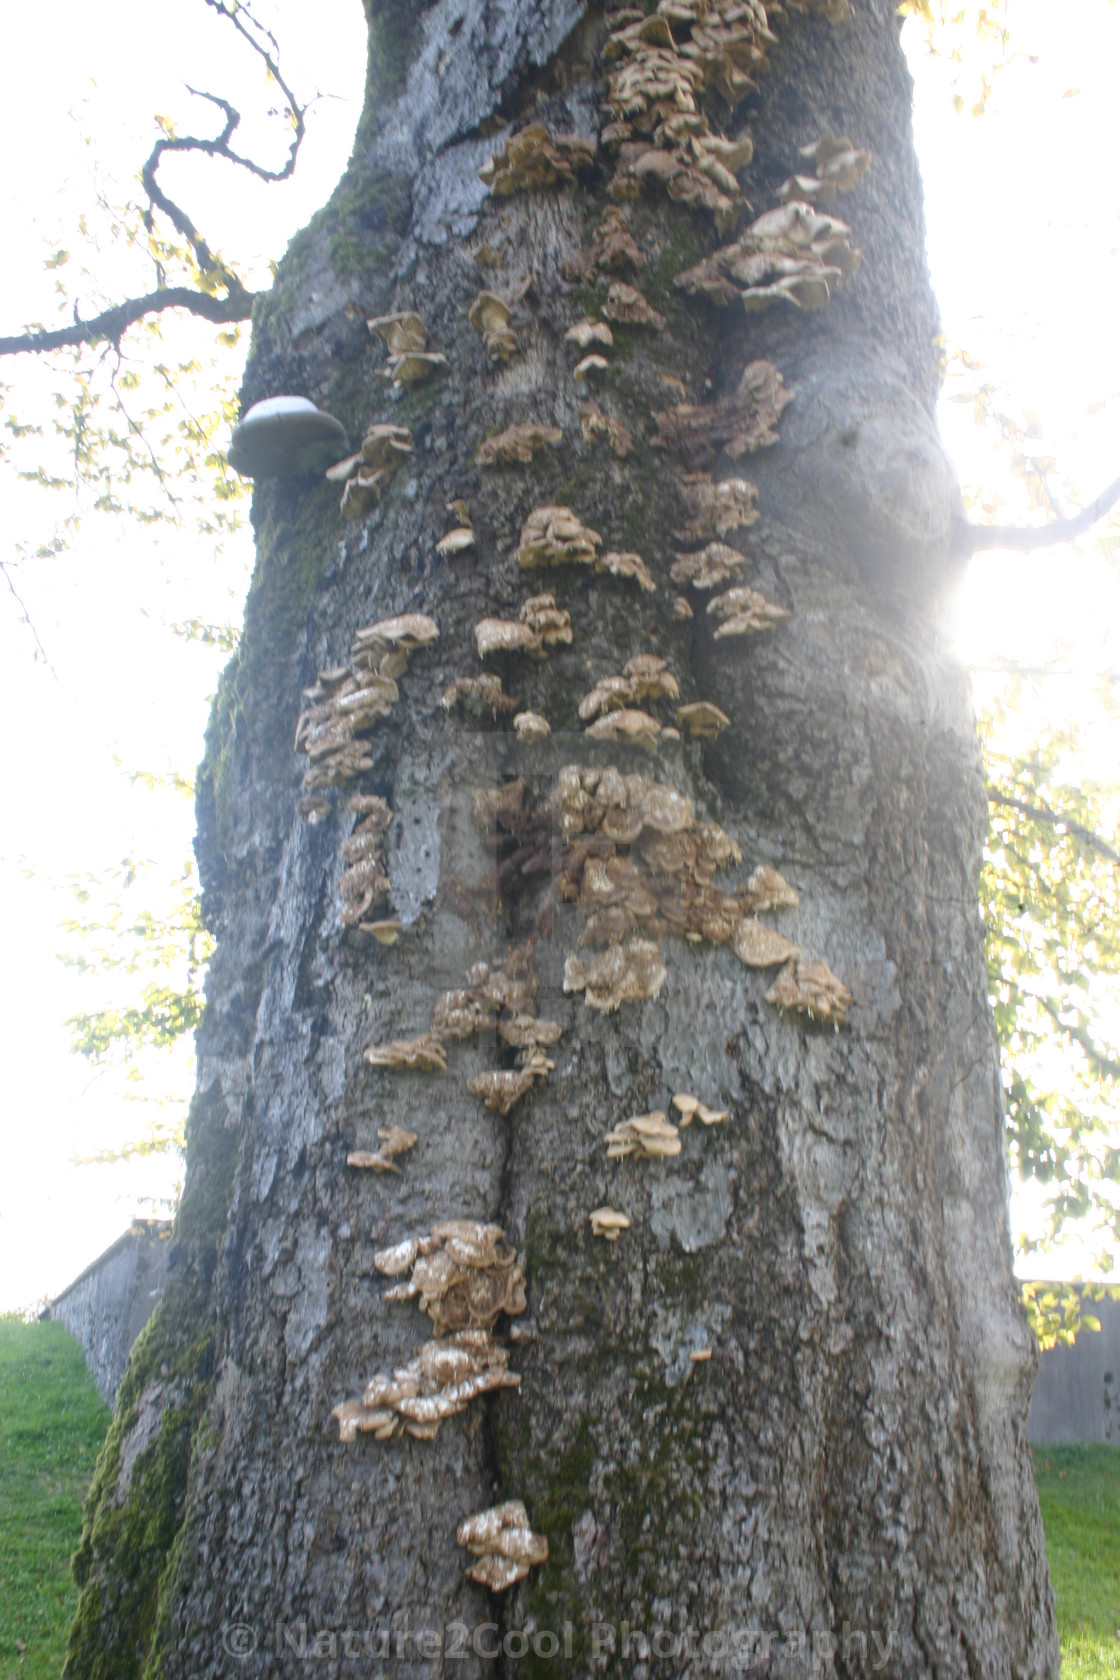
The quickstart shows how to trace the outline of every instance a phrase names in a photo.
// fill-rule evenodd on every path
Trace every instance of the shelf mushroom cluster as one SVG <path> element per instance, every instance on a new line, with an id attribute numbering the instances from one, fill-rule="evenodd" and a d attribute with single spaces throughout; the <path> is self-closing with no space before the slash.
<path id="1" fill-rule="evenodd" d="M 424 614 L 403 614 L 363 628 L 356 632 L 348 665 L 320 671 L 317 683 L 303 692 L 306 705 L 297 723 L 294 746 L 310 760 L 302 782 L 305 792 L 310 793 L 341 785 L 372 768 L 373 762 L 365 734 L 390 714 L 399 697 L 397 678 L 406 672 L 411 654 L 438 641 L 438 625 Z"/>
<path id="2" fill-rule="evenodd" d="M 343 925 L 372 933 L 383 943 L 392 943 L 400 930 L 400 924 L 390 920 L 368 920 L 372 908 L 388 899 L 391 886 L 386 867 L 383 848 L 386 834 L 395 816 L 383 798 L 373 795 L 354 795 L 348 801 L 348 809 L 360 818 L 351 834 L 341 842 L 340 849 L 346 864 L 339 881 L 339 892 L 342 905 L 340 916 Z"/>

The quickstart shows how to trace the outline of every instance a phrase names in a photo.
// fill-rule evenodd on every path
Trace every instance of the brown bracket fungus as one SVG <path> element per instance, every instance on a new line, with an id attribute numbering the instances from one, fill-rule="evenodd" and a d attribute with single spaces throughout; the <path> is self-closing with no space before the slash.
<path id="1" fill-rule="evenodd" d="M 457 1529 L 457 1544 L 469 1550 L 477 1561 L 466 1571 L 470 1579 L 496 1593 L 504 1591 L 527 1575 L 530 1568 L 545 1563 L 549 1555 L 547 1538 L 532 1533 L 524 1503 L 514 1499 L 465 1520 Z"/>
<path id="2" fill-rule="evenodd" d="M 711 702 L 700 701 L 688 704 L 678 709 L 677 716 L 678 727 L 695 739 L 713 740 L 730 725 L 730 720 L 725 713 Z"/>
<path id="3" fill-rule="evenodd" d="M 722 449 L 733 460 L 778 442 L 777 424 L 783 410 L 793 399 L 793 393 L 784 388 L 781 374 L 769 361 L 761 360 L 747 364 L 736 390 L 723 400 L 707 405 L 681 404 L 655 414 L 659 430 L 652 440 L 652 447 L 672 450 L 694 466 L 710 465 Z"/>
<path id="4" fill-rule="evenodd" d="M 788 0 L 788 4 L 796 11 L 812 14 L 821 14 L 831 23 L 850 22 L 852 15 L 850 0 Z"/>
<path id="5" fill-rule="evenodd" d="M 564 435 L 561 428 L 551 424 L 531 422 L 512 425 L 496 435 L 486 438 L 479 447 L 475 459 L 477 465 L 483 467 L 515 463 L 530 464 L 534 453 L 545 446 L 559 443 Z"/>
<path id="6" fill-rule="evenodd" d="M 786 1011 L 801 1013 L 816 1021 L 833 1024 L 837 1029 L 844 1021 L 852 1002 L 851 993 L 823 961 L 811 962 L 795 959 L 784 967 L 766 995 L 766 1001 Z"/>
<path id="7" fill-rule="evenodd" d="M 615 282 L 610 285 L 606 303 L 603 307 L 603 314 L 609 321 L 632 326 L 646 326 L 661 332 L 665 326 L 665 318 L 649 304 L 641 291 L 626 282 Z"/>
<path id="8" fill-rule="evenodd" d="M 500 676 L 484 673 L 476 676 L 462 677 L 455 680 L 442 695 L 441 704 L 444 710 L 449 712 L 461 706 L 468 714 L 478 716 L 487 710 L 496 721 L 499 714 L 515 711 L 519 703 L 516 698 L 505 694 Z"/>
<path id="9" fill-rule="evenodd" d="M 430 1034 L 425 1034 L 410 1040 L 394 1040 L 382 1045 L 368 1047 L 364 1052 L 364 1059 L 372 1066 L 390 1068 L 406 1071 L 447 1072 L 446 1053 L 441 1042 Z"/>
<path id="10" fill-rule="evenodd" d="M 625 1001 L 637 1001 L 657 996 L 667 977 L 659 945 L 654 941 L 632 938 L 585 956 L 573 952 L 566 957 L 563 986 L 566 993 L 582 991 L 587 1005 L 605 1012 L 611 1012 Z"/>
<path id="11" fill-rule="evenodd" d="M 465 1220 L 448 1220 L 436 1226 L 428 1237 L 412 1238 L 374 1254 L 374 1265 L 381 1274 L 397 1278 L 410 1271 L 410 1278 L 385 1292 L 385 1300 L 396 1302 L 418 1299 L 419 1308 L 431 1318 L 437 1335 L 466 1330 L 491 1330 L 500 1314 L 512 1317 L 525 1312 L 524 1270 L 513 1249 L 506 1244 L 502 1227 Z"/>
<path id="12" fill-rule="evenodd" d="M 610 364 L 602 355 L 593 353 L 584 357 L 578 362 L 573 371 L 573 376 L 577 381 L 586 382 L 592 374 L 597 374 L 608 370 Z"/>
<path id="13" fill-rule="evenodd" d="M 510 951 L 503 967 L 493 968 L 485 962 L 478 962 L 467 971 L 465 987 L 443 993 L 437 1000 L 431 1020 L 430 1033 L 439 1040 L 463 1040 L 478 1032 L 498 1027 L 500 1014 L 505 1011 L 518 1018 L 528 1018 L 537 990 L 531 948 L 527 946 Z"/>
<path id="14" fill-rule="evenodd" d="M 548 737 L 551 731 L 548 721 L 541 715 L 532 711 L 525 711 L 515 715 L 513 722 L 518 738 L 523 744 L 532 745 Z"/>
<path id="15" fill-rule="evenodd" d="M 607 322 L 586 318 L 568 329 L 564 335 L 565 340 L 575 344 L 581 349 L 586 350 L 591 344 L 600 344 L 608 348 L 613 345 L 613 335 Z"/>
<path id="16" fill-rule="evenodd" d="M 707 473 L 696 472 L 685 475 L 681 487 L 681 494 L 690 517 L 685 526 L 675 534 L 681 542 L 704 542 L 712 538 L 721 538 L 740 528 L 754 524 L 758 519 L 756 487 L 744 479 L 736 477 L 716 482 Z"/>
<path id="17" fill-rule="evenodd" d="M 674 284 L 692 295 L 703 295 L 724 307 L 739 299 L 747 310 L 765 309 L 773 302 L 786 302 L 803 309 L 826 307 L 833 289 L 855 274 L 861 254 L 850 246 L 848 225 L 796 200 L 760 216 L 737 242 L 720 248 L 699 265 L 678 275 Z"/>
<path id="18" fill-rule="evenodd" d="M 369 922 L 363 921 L 358 924 L 359 930 L 370 934 L 383 946 L 390 947 L 396 944 L 402 931 L 402 924 L 394 918 Z"/>
<path id="19" fill-rule="evenodd" d="M 754 968 L 766 968 L 780 965 L 800 956 L 800 948 L 774 929 L 754 919 L 745 918 L 737 925 L 731 940 L 732 949 L 743 965 Z"/>
<path id="20" fill-rule="evenodd" d="M 484 289 L 478 293 L 468 312 L 468 322 L 482 337 L 492 362 L 507 362 L 517 349 L 517 334 L 511 323 L 513 304 L 500 294 Z"/>
<path id="21" fill-rule="evenodd" d="M 598 533 L 588 528 L 566 507 L 548 505 L 534 509 L 524 523 L 516 553 L 517 562 L 524 569 L 563 564 L 593 565 L 603 538 Z"/>
<path id="22" fill-rule="evenodd" d="M 707 613 L 721 621 L 713 639 L 719 639 L 753 634 L 771 629 L 791 617 L 790 611 L 770 602 L 759 592 L 747 586 L 737 586 L 712 599 L 707 606 Z"/>
<path id="23" fill-rule="evenodd" d="M 736 896 L 745 909 L 754 912 L 762 912 L 798 906 L 800 902 L 799 895 L 776 869 L 768 865 L 759 865 L 752 873 L 744 889 L 740 889 Z"/>
<path id="24" fill-rule="evenodd" d="M 673 597 L 672 608 L 672 615 L 674 619 L 682 621 L 691 620 L 694 616 L 693 609 L 686 597 L 678 594 Z"/>
<path id="25" fill-rule="evenodd" d="M 305 397 L 278 396 L 265 399 L 251 406 L 233 431 L 227 455 L 229 465 L 242 476 L 252 480 L 320 473 L 348 447 L 346 429 L 335 417 L 320 410 Z"/>
<path id="26" fill-rule="evenodd" d="M 373 795 L 352 797 L 347 806 L 362 818 L 350 836 L 341 843 L 340 850 L 347 864 L 340 878 L 339 889 L 342 905 L 340 915 L 344 926 L 360 924 L 375 904 L 388 898 L 391 884 L 386 873 L 382 848 L 385 834 L 393 819 L 393 813 L 383 799 Z"/>
<path id="27" fill-rule="evenodd" d="M 350 1152 L 347 1156 L 347 1165 L 359 1169 L 371 1169 L 378 1173 L 398 1173 L 399 1169 L 395 1164 L 395 1157 L 411 1150 L 417 1142 L 417 1135 L 395 1124 L 386 1129 L 378 1129 L 377 1135 L 381 1142 L 381 1148 L 375 1152 L 360 1150 Z"/>
<path id="28" fill-rule="evenodd" d="M 608 711 L 589 727 L 587 732 L 590 737 L 598 741 L 635 746 L 645 751 L 653 751 L 656 747 L 661 734 L 661 726 L 657 720 L 642 710 L 624 707 L 620 709 Z"/>
<path id="29" fill-rule="evenodd" d="M 593 1236 L 602 1237 L 610 1243 L 617 1243 L 622 1232 L 631 1228 L 631 1222 L 626 1214 L 605 1206 L 592 1211 L 589 1217 Z"/>
<path id="30" fill-rule="evenodd" d="M 577 175 L 595 161 L 596 143 L 568 134 L 553 134 L 544 124 L 532 124 L 509 138 L 479 172 L 479 177 L 494 196 L 507 196 L 516 192 L 538 190 L 554 185 L 573 183 Z"/>
<path id="31" fill-rule="evenodd" d="M 340 507 L 344 517 L 360 517 L 379 502 L 382 488 L 404 460 L 412 454 L 411 433 L 409 428 L 389 423 L 377 422 L 368 427 L 358 452 L 338 462 L 327 471 L 326 478 L 333 482 L 344 482 L 344 488 Z"/>
<path id="32" fill-rule="evenodd" d="M 668 1122 L 666 1115 L 659 1110 L 647 1114 L 639 1115 L 617 1125 L 605 1138 L 608 1158 L 618 1159 L 636 1156 L 641 1159 L 663 1160 L 678 1156 L 682 1148 L 677 1128 Z"/>
<path id="33" fill-rule="evenodd" d="M 424 1343 L 405 1367 L 370 1380 L 360 1400 L 345 1401 L 333 1409 L 342 1442 L 355 1442 L 358 1433 L 372 1433 L 375 1439 L 386 1440 L 404 1432 L 418 1439 L 434 1439 L 442 1422 L 465 1411 L 470 1400 L 499 1388 L 518 1388 L 521 1376 L 508 1370 L 509 1351 L 484 1330 L 465 1330 L 445 1338 Z"/>
<path id="34" fill-rule="evenodd" d="M 458 526 L 447 533 L 436 544 L 436 552 L 445 558 L 461 553 L 475 545 L 475 536 L 472 526 Z"/>
<path id="35" fill-rule="evenodd" d="M 690 1126 L 694 1118 L 707 1127 L 728 1122 L 731 1114 L 726 1110 L 716 1110 L 709 1108 L 693 1095 L 685 1093 L 675 1094 L 672 1100 L 672 1105 L 681 1116 L 679 1123 L 681 1130 Z"/>
<path id="36" fill-rule="evenodd" d="M 665 660 L 651 654 L 634 656 L 627 664 L 622 676 L 609 676 L 601 679 L 579 704 L 579 717 L 584 721 L 643 702 L 679 699 L 679 687 L 675 678 L 669 671 Z"/>
<path id="37" fill-rule="evenodd" d="M 814 163 L 816 177 L 833 184 L 838 192 L 852 191 L 866 175 L 874 160 L 869 150 L 856 148 L 847 137 L 837 137 L 825 132 L 815 143 L 799 148 L 799 156 Z"/>
<path id="38" fill-rule="evenodd" d="M 640 555 L 632 552 L 611 551 L 595 559 L 595 570 L 600 573 L 605 573 L 617 578 L 637 582 L 643 592 L 652 593 L 656 592 L 657 587 Z"/>
<path id="39" fill-rule="evenodd" d="M 633 271 L 644 265 L 646 259 L 631 234 L 625 210 L 620 206 L 608 206 L 598 225 L 592 245 L 565 265 L 565 271 L 571 279 L 585 279 L 597 273 L 616 273 Z"/>
<path id="40" fill-rule="evenodd" d="M 571 644 L 572 638 L 570 614 L 556 607 L 554 596 L 544 593 L 530 598 L 523 603 L 519 622 L 488 619 L 479 622 L 475 628 L 476 642 L 480 659 L 495 653 L 524 652 L 540 658 L 549 647 Z"/>
<path id="41" fill-rule="evenodd" d="M 607 435 L 616 458 L 624 458 L 631 454 L 634 446 L 632 435 L 622 423 L 614 417 L 606 415 L 595 400 L 580 402 L 579 409 L 582 435 L 589 443 L 598 435 Z"/>
<path id="42" fill-rule="evenodd" d="M 702 590 L 712 589 L 727 581 L 750 563 L 749 557 L 725 543 L 714 541 L 695 553 L 679 554 L 670 570 L 672 582 Z M 689 606 L 688 616 L 692 616 L 692 610 Z"/>
<path id="43" fill-rule="evenodd" d="M 426 351 L 427 330 L 421 317 L 416 312 L 407 311 L 367 320 L 367 327 L 381 338 L 391 354 L 383 376 L 390 379 L 399 387 L 419 382 L 446 365 L 446 355 Z"/>
<path id="44" fill-rule="evenodd" d="M 320 673 L 317 683 L 303 693 L 307 704 L 298 719 L 294 746 L 305 753 L 310 763 L 301 783 L 307 793 L 342 784 L 373 766 L 367 747 L 358 737 L 388 715 L 400 694 L 394 678 L 377 671 L 337 667 Z"/>
<path id="45" fill-rule="evenodd" d="M 490 1070 L 467 1079 L 467 1087 L 484 1105 L 504 1118 L 511 1112 L 513 1108 L 532 1088 L 538 1076 L 535 1071 L 527 1069 L 512 1070 Z"/>

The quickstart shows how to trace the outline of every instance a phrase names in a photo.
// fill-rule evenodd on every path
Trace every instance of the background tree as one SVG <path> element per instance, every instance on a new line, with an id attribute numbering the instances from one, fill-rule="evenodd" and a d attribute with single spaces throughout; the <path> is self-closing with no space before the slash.
<path id="1" fill-rule="evenodd" d="M 630 210 L 648 297 L 668 320 L 663 339 L 623 333 L 601 402 L 638 444 L 620 465 L 582 430 L 561 331 L 602 293 L 563 285 L 608 201 L 609 153 L 580 186 L 484 206 L 472 182 L 491 147 L 472 134 L 496 115 L 596 131 L 604 29 L 595 17 L 566 42 L 578 13 L 524 7 L 497 44 L 470 8 L 453 36 L 399 8 L 373 12 L 371 102 L 348 181 L 297 248 L 259 325 L 247 397 L 289 388 L 328 401 L 354 431 L 385 411 L 360 317 L 423 301 L 432 339 L 451 356 L 445 381 L 391 407 L 410 426 L 417 465 L 340 549 L 328 491 L 281 484 L 257 495 L 260 562 L 245 639 L 219 699 L 200 793 L 207 916 L 219 935 L 172 1298 L 133 1365 L 92 1502 L 70 1671 L 221 1670 L 220 1626 L 299 1614 L 365 1627 L 423 1606 L 476 1617 L 447 1518 L 521 1491 L 554 1556 L 508 1609 L 545 1627 L 567 1612 L 586 1668 L 589 1614 L 769 1631 L 785 1645 L 844 1622 L 891 1637 L 894 1672 L 1052 1670 L 1055 1657 L 1042 1547 L 1021 1430 L 1031 1363 L 1006 1249 L 997 1076 L 974 899 L 985 813 L 962 685 L 940 656 L 932 627 L 955 539 L 954 492 L 929 418 L 934 376 L 904 78 L 889 15 L 867 5 L 833 36 L 819 17 L 792 17 L 751 116 L 758 147 L 751 191 L 765 203 L 822 126 L 871 142 L 878 166 L 852 203 L 865 269 L 820 319 L 714 317 L 672 285 L 717 243 L 703 217 L 653 196 Z M 506 560 L 529 510 L 565 499 L 621 548 L 640 548 L 661 589 L 646 602 L 610 578 L 557 585 L 577 635 L 531 685 L 540 709 L 567 723 L 583 683 L 651 646 L 669 655 L 688 696 L 717 699 L 733 726 L 711 749 L 665 744 L 655 766 L 741 841 L 750 861 L 779 860 L 802 893 L 796 936 L 850 982 L 856 1005 L 839 1036 L 782 1021 L 728 952 L 671 947 L 662 996 L 607 1020 L 559 999 L 564 950 L 541 938 L 537 965 L 565 1013 L 559 1067 L 511 1124 L 492 1119 L 449 1080 L 437 1113 L 416 1079 L 364 1072 L 361 1046 L 422 1025 L 437 975 L 479 953 L 445 889 L 479 862 L 468 824 L 435 817 L 452 789 L 493 772 L 494 738 L 455 734 L 438 696 L 464 668 L 477 612 L 506 616 L 524 592 Z M 517 1349 L 523 1385 L 427 1442 L 335 1444 L 328 1403 L 412 1351 L 417 1321 L 378 1302 L 366 1230 L 382 1243 L 452 1213 L 499 1216 L 526 1253 L 533 1331 Z M 440 621 L 441 641 L 402 683 L 406 703 L 375 736 L 363 788 L 386 791 L 397 814 L 390 868 L 413 936 L 387 953 L 342 941 L 329 891 L 343 802 L 315 828 L 294 819 L 289 735 L 300 686 L 341 657 L 366 617 L 420 605 Z M 734 653 L 670 610 L 671 533 L 686 521 L 682 475 L 749 359 L 767 354 L 796 393 L 777 447 L 753 464 L 763 517 L 747 542 L 758 582 L 792 611 L 788 626 Z M 687 1140 L 676 1173 L 620 1180 L 602 1158 L 605 1127 L 680 1085 L 731 1105 L 731 1125 Z M 526 353 L 496 378 L 462 318 L 478 282 L 462 246 L 482 239 L 533 267 Z M 422 1147 L 394 1192 L 354 1181 L 343 1158 L 387 1102 L 421 1131 Z M 512 421 L 562 423 L 557 452 L 493 477 L 470 466 L 484 435 Z M 432 557 L 450 492 L 473 505 L 478 559 L 467 572 Z M 639 1214 L 617 1251 L 594 1246 L 586 1211 L 622 1182 Z M 648 409 L 667 402 L 666 373 L 706 410 L 660 427 L 668 452 L 652 456 Z M 532 931 L 540 904 L 516 894 L 505 909 L 511 936 Z M 143 1417 L 160 1414 L 159 1436 L 137 1454 Z M 488 1058 L 458 1050 L 454 1075 Z M 499 954 L 478 912 L 480 950 Z"/>

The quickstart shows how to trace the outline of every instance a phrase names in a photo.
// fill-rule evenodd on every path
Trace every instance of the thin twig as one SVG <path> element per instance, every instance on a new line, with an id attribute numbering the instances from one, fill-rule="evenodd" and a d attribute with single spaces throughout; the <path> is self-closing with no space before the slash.
<path id="1" fill-rule="evenodd" d="M 1016 810 L 1022 814 L 1065 829 L 1082 840 L 1090 847 L 1114 863 L 1120 863 L 1120 853 L 1107 841 L 1093 830 L 1058 812 L 1044 803 L 1035 804 L 1018 798 L 1002 794 L 996 789 L 988 787 L 989 803 Z"/>
<path id="2" fill-rule="evenodd" d="M 962 523 L 956 551 L 961 557 L 994 549 L 1005 549 L 1025 553 L 1073 540 L 1100 520 L 1120 499 L 1120 477 L 1082 512 L 1072 517 L 1056 520 L 1040 527 L 980 526 Z"/>
<path id="3" fill-rule="evenodd" d="M 51 662 L 24 601 L 15 586 L 6 561 L 0 561 L 0 570 L 3 574 L 9 590 L 21 613 L 24 622 L 30 631 L 43 661 L 58 683 L 58 676 Z"/>

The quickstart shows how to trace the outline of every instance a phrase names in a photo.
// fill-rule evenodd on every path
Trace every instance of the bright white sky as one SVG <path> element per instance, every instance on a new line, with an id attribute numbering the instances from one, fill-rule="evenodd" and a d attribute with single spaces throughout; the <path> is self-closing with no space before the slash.
<path id="1" fill-rule="evenodd" d="M 0 825 L 0 915 L 9 956 L 0 973 L 0 1309 L 23 1306 L 59 1290 L 128 1224 L 173 1193 L 178 1167 L 152 1157 L 113 1167 L 74 1164 L 139 1132 L 147 1113 L 130 1099 L 190 1091 L 189 1057 L 136 1086 L 71 1055 L 65 1017 L 117 999 L 57 963 L 60 920 L 76 912 L 65 881 L 78 871 L 104 875 L 125 857 L 152 860 L 150 904 L 190 854 L 193 819 L 189 800 L 132 786 L 128 772 L 193 772 L 222 655 L 174 636 L 175 620 L 237 621 L 251 558 L 247 533 L 224 544 L 89 515 L 70 556 L 21 563 L 13 572 L 50 661 L 44 664 L 0 577 L 0 657 L 9 755 Z M 950 64 L 926 58 L 912 24 L 906 30 L 917 84 L 917 137 L 926 185 L 930 259 L 949 345 L 980 359 L 1011 410 L 1034 410 L 1063 495 L 1091 497 L 1120 470 L 1120 339 L 1114 321 L 1120 278 L 1120 190 L 1111 169 L 1120 68 L 1120 9 L 1105 0 L 1014 0 L 1012 20 L 1019 60 L 1001 73 L 984 119 L 954 115 Z M 0 187 L 8 258 L 0 270 L 0 333 L 55 317 L 41 256 L 63 244 L 78 253 L 74 224 L 99 187 L 119 201 L 152 142 L 152 112 L 200 129 L 207 117 L 182 84 L 223 93 L 245 112 L 245 147 L 270 141 L 249 119 L 263 104 L 254 64 L 240 81 L 227 29 L 197 0 L 160 7 L 157 33 L 148 0 L 113 0 L 113 27 L 89 0 L 57 0 L 51 11 L 6 7 L 0 20 L 0 153 L 8 162 Z M 214 244 L 245 265 L 273 258 L 327 196 L 345 163 L 362 95 L 364 28 L 359 0 L 277 0 L 266 8 L 299 93 L 321 91 L 295 182 L 265 190 L 221 165 L 173 177 Z M 1045 661 L 1063 647 L 1074 675 L 1045 687 L 1049 716 L 1078 718 L 1094 711 L 1093 680 L 1120 669 L 1120 597 L 1115 576 L 1085 543 L 1080 557 L 1053 551 L 1034 560 L 986 558 L 975 564 L 956 610 L 957 632 L 971 664 Z M 1003 497 L 1002 520 L 1024 515 L 1024 491 L 966 406 L 945 402 L 941 423 L 964 482 Z M 3 553 L 44 540 L 59 512 L 51 498 L 0 469 Z M 45 371 L 22 361 L 0 365 L 9 413 L 43 420 L 50 387 Z M 1085 1259 L 1077 1252 L 1035 1266 L 1035 1275 L 1071 1275 Z M 186 326 L 173 348 L 205 356 L 206 334 Z M 1097 769 L 1115 770 L 1116 739 L 1098 737 Z M 1018 1199 L 1015 1222 L 1030 1223 L 1029 1203 Z M 116 257 L 108 256 L 104 286 L 111 293 Z"/>

